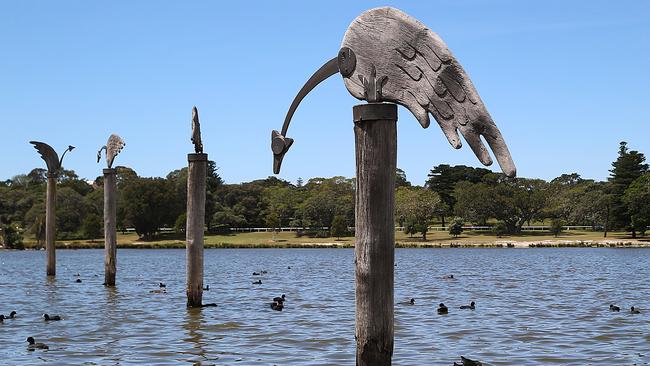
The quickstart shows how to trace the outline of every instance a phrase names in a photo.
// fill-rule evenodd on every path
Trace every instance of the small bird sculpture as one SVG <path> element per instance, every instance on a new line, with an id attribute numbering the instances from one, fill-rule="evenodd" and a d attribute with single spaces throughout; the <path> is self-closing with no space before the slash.
<path id="1" fill-rule="evenodd" d="M 399 104 L 407 108 L 425 129 L 430 125 L 430 114 L 434 117 L 451 145 L 457 149 L 461 147 L 460 133 L 483 165 L 492 165 L 492 159 L 482 141 L 482 136 L 493 151 L 504 173 L 510 177 L 516 176 L 516 169 L 504 139 L 467 74 L 440 37 L 420 22 L 399 10 L 391 7 L 382 7 L 366 11 L 353 20 L 346 32 L 338 55 L 323 65 L 305 84 L 294 99 L 288 111 L 281 131 L 272 131 L 271 147 L 274 155 L 273 172 L 278 175 L 284 155 L 293 144 L 293 139 L 286 137 L 291 118 L 303 98 L 322 81 L 337 73 L 341 75 L 346 87 L 352 96 L 371 103 L 388 102 Z"/>
<path id="2" fill-rule="evenodd" d="M 49 145 L 45 143 L 36 141 L 30 141 L 41 156 L 42 159 L 46 162 L 48 173 L 53 174 L 58 174 L 61 169 L 62 165 L 62 161 L 66 153 L 76 148 L 71 145 L 64 151 L 62 155 L 59 160 L 58 155 L 54 149 Z"/>
<path id="3" fill-rule="evenodd" d="M 193 106 L 192 111 L 192 133 L 191 140 L 194 145 L 195 149 L 195 153 L 199 154 L 203 154 L 203 146 L 201 136 L 200 124 L 199 119 L 198 110 L 196 106 Z"/>
<path id="4" fill-rule="evenodd" d="M 105 150 L 106 156 L 106 161 L 108 169 L 112 168 L 113 163 L 115 158 L 122 150 L 126 144 L 122 138 L 115 134 L 111 134 L 108 140 L 106 145 L 102 146 L 97 153 L 97 162 L 99 163 L 101 159 L 101 152 Z"/>

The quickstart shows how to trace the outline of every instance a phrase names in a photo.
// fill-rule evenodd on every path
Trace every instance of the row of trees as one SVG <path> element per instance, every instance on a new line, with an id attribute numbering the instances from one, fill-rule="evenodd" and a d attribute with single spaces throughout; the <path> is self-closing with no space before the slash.
<path id="1" fill-rule="evenodd" d="M 396 183 L 396 224 L 404 227 L 408 234 L 421 233 L 426 240 L 427 227 L 435 223 L 445 227 L 451 217 L 455 236 L 463 223 L 494 226 L 499 233 L 518 233 L 524 225 L 550 219 L 557 228 L 559 223 L 591 226 L 595 229 L 631 231 L 633 235 L 643 234 L 650 223 L 650 174 L 643 154 L 629 149 L 623 141 L 617 160 L 613 162 L 610 179 L 604 183 L 583 179 L 577 174 L 565 174 L 548 182 L 540 179 L 508 178 L 485 169 L 462 166 L 439 165 L 433 168 L 425 185 L 421 187 L 411 185 L 404 172 L 398 169 Z M 354 227 L 354 180 L 342 177 L 312 178 L 305 183 L 300 178 L 296 184 L 272 177 L 239 184 L 225 184 L 218 174 L 216 165 L 212 160 L 209 164 L 206 205 L 206 224 L 212 232 L 227 232 L 230 228 L 291 226 L 305 228 L 331 228 L 334 236 L 346 235 L 347 227 Z M 172 171 L 164 178 L 140 178 L 135 171 L 126 167 L 117 167 L 118 201 L 118 229 L 133 228 L 144 239 L 152 238 L 163 227 L 184 230 L 185 222 L 187 168 Z M 46 169 L 34 169 L 26 175 L 19 175 L 0 183 L 0 228 L 5 245 L 19 242 L 21 233 L 27 232 L 39 240 L 44 240 Z M 57 204 L 57 231 L 60 239 L 101 238 L 103 206 L 103 182 L 101 176 L 90 183 L 80 178 L 73 172 L 66 170 L 59 177 Z M 328 235 L 321 231 L 317 235 Z"/>

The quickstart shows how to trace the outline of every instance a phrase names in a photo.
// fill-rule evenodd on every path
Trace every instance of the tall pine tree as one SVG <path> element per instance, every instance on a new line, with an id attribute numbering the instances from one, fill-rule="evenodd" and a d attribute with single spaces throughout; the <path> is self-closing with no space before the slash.
<path id="1" fill-rule="evenodd" d="M 648 171 L 648 164 L 645 164 L 645 158 L 644 154 L 634 150 L 630 151 L 627 146 L 627 144 L 624 140 L 620 145 L 618 158 L 612 164 L 611 174 L 609 180 L 611 183 L 612 195 L 610 221 L 613 228 L 620 229 L 631 230 L 633 237 L 636 237 L 636 231 L 631 225 L 631 216 L 627 206 L 623 199 L 626 190 L 635 180 Z"/>

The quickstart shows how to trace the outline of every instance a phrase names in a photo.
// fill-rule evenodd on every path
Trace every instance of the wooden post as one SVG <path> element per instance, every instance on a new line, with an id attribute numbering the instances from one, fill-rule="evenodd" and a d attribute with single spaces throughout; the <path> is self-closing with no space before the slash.
<path id="1" fill-rule="evenodd" d="M 47 276 L 56 276 L 56 256 L 55 251 L 56 229 L 56 193 L 57 175 L 53 173 L 48 173 L 47 176 L 46 210 L 46 252 L 47 259 L 46 270 Z"/>
<path id="2" fill-rule="evenodd" d="M 203 254 L 204 232 L 205 212 L 207 163 L 208 155 L 201 153 L 188 154 L 189 171 L 188 169 L 187 196 L 187 213 L 186 236 L 187 305 L 189 307 L 202 307 L 203 280 Z"/>
<path id="3" fill-rule="evenodd" d="M 355 248 L 356 308 L 356 365 L 373 366 L 391 365 L 394 340 L 394 293 L 394 197 L 397 147 L 396 133 L 397 108 L 395 104 L 369 103 L 353 107 L 356 160 Z"/>
<path id="4" fill-rule="evenodd" d="M 105 247 L 105 275 L 104 286 L 115 286 L 116 282 L 116 257 L 117 251 L 116 228 L 116 170 L 111 168 L 103 168 L 104 182 L 104 225 Z"/>

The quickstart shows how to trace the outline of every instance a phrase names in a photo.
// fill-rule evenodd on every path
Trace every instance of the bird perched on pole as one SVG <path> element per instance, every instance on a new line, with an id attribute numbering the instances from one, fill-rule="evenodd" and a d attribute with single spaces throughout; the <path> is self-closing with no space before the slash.
<path id="1" fill-rule="evenodd" d="M 309 79 L 296 96 L 287 113 L 281 132 L 273 131 L 271 148 L 274 154 L 274 173 L 278 174 L 285 153 L 293 143 L 293 139 L 286 137 L 290 121 L 301 100 L 318 84 L 336 73 L 340 73 L 349 92 L 355 97 L 372 103 L 387 102 L 399 104 L 407 108 L 425 129 L 429 127 L 431 114 L 453 147 L 459 149 L 462 145 L 460 133 L 483 165 L 492 165 L 492 158 L 481 140 L 482 136 L 492 150 L 503 172 L 510 177 L 516 176 L 516 168 L 502 136 L 467 74 L 440 37 L 417 20 L 397 9 L 389 7 L 382 7 L 366 11 L 353 20 L 346 32 L 338 55 L 326 63 Z"/>
<path id="2" fill-rule="evenodd" d="M 97 153 L 97 162 L 99 163 L 101 157 L 101 153 L 103 149 L 106 154 L 106 160 L 108 169 L 112 168 L 112 165 L 115 158 L 121 151 L 126 144 L 122 138 L 115 134 L 111 134 L 108 140 L 106 145 L 99 149 Z"/>

